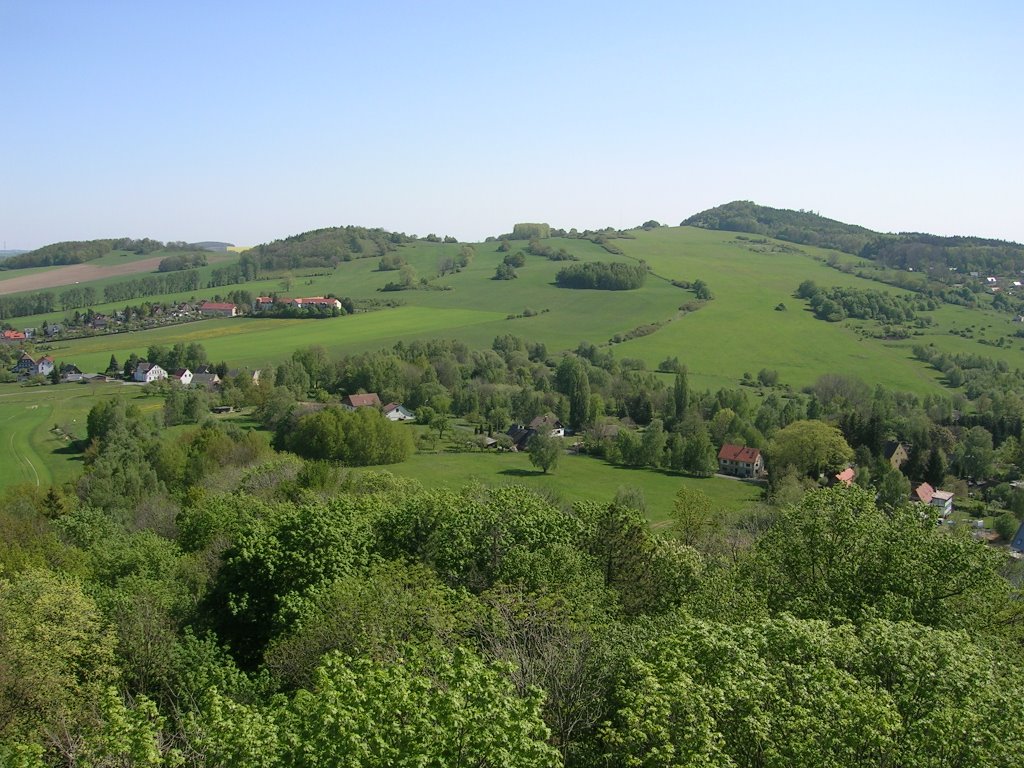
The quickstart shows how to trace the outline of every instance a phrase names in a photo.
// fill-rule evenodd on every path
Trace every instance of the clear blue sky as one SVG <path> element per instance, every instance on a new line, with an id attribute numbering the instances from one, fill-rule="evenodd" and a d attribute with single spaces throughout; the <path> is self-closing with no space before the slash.
<path id="1" fill-rule="evenodd" d="M 32 248 L 60 240 L 129 235 L 167 240 L 217 239 L 252 245 L 317 227 L 358 224 L 421 234 L 452 234 L 467 241 L 505 232 L 517 221 L 545 221 L 564 228 L 626 227 L 654 218 L 671 225 L 704 208 L 736 199 L 809 210 L 876 229 L 983 235 L 1024 241 L 1024 5 L 1018 2 L 635 2 L 190 2 L 0 0 L 0 239 L 10 248 Z"/>

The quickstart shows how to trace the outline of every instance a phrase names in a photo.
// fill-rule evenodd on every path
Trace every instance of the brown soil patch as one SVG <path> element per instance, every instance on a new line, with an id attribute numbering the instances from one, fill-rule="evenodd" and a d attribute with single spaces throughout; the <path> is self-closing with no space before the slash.
<path id="1" fill-rule="evenodd" d="M 67 286 L 77 283 L 84 283 L 109 277 L 150 272 L 154 272 L 164 256 L 160 256 L 126 263 L 114 266 L 100 266 L 87 263 L 63 266 L 46 271 L 7 279 L 0 281 L 0 295 L 26 291 L 36 291 L 51 288 Z"/>

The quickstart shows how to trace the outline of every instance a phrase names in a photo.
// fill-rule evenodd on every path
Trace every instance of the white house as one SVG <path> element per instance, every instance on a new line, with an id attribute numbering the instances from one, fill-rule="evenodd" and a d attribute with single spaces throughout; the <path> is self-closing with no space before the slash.
<path id="1" fill-rule="evenodd" d="M 169 374 L 159 365 L 143 361 L 136 366 L 133 378 L 135 382 L 149 383 L 158 380 L 167 379 Z"/>
<path id="2" fill-rule="evenodd" d="M 174 371 L 169 378 L 177 382 L 186 387 L 192 383 L 193 378 L 193 374 L 188 368 L 182 368 Z"/>
<path id="3" fill-rule="evenodd" d="M 415 414 L 401 404 L 392 402 L 384 406 L 383 411 L 387 419 L 394 421 L 415 420 Z"/>
<path id="4" fill-rule="evenodd" d="M 38 375 L 47 376 L 54 370 L 54 362 L 53 358 L 47 355 L 39 359 L 35 364 L 34 374 Z"/>
<path id="5" fill-rule="evenodd" d="M 934 507 L 938 510 L 941 517 L 946 518 L 953 510 L 953 504 L 954 494 L 951 492 L 934 489 L 931 485 L 925 482 L 918 486 L 914 491 L 912 496 L 916 501 Z"/>

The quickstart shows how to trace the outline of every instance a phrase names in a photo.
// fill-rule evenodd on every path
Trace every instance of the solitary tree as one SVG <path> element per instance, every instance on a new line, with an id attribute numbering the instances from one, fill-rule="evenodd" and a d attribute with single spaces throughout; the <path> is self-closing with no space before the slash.
<path id="1" fill-rule="evenodd" d="M 541 469 L 545 474 L 556 467 L 561 455 L 561 445 L 560 440 L 542 432 L 538 432 L 530 439 L 527 449 L 532 465 Z"/>

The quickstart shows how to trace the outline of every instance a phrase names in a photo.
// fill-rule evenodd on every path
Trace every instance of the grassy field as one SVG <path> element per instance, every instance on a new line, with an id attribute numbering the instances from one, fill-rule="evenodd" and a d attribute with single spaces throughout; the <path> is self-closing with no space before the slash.
<path id="1" fill-rule="evenodd" d="M 530 255 L 515 281 L 491 280 L 503 256 L 492 244 L 478 244 L 473 262 L 460 272 L 435 279 L 440 260 L 458 253 L 462 245 L 419 242 L 400 247 L 399 252 L 423 277 L 431 278 L 431 289 L 382 294 L 379 290 L 398 273 L 377 271 L 377 258 L 348 261 L 329 274 L 311 276 L 294 275 L 193 292 L 198 299 L 240 287 L 255 294 L 314 295 L 333 293 L 358 299 L 397 300 L 403 307 L 325 321 L 216 320 L 144 332 L 63 343 L 50 352 L 85 369 L 104 367 L 110 354 L 143 353 L 149 344 L 196 340 L 206 345 L 211 358 L 254 367 L 287 356 L 296 348 L 317 343 L 335 355 L 389 346 L 397 341 L 431 337 L 455 337 L 474 347 L 489 346 L 494 337 L 508 332 L 546 344 L 552 353 L 576 347 L 582 340 L 602 345 L 616 335 L 647 324 L 661 324 L 660 331 L 615 346 L 617 356 L 641 359 L 653 370 L 662 359 L 675 356 L 688 365 L 694 386 L 712 388 L 735 385 L 746 371 L 755 375 L 762 367 L 777 370 L 783 383 L 798 387 L 809 385 L 824 372 L 848 374 L 921 394 L 943 392 L 939 375 L 911 357 L 914 343 L 932 344 L 951 352 L 975 352 L 1021 366 L 1024 343 L 1015 338 L 1005 349 L 981 343 L 1011 336 L 1016 328 L 1008 315 L 947 305 L 932 314 L 937 324 L 909 340 L 891 342 L 869 337 L 878 327 L 852 320 L 831 324 L 815 319 L 792 294 L 799 283 L 808 278 L 823 286 L 839 285 L 898 291 L 831 268 L 822 261 L 831 252 L 810 248 L 784 253 L 755 252 L 731 233 L 668 227 L 614 241 L 626 256 L 614 256 L 590 241 L 552 239 L 552 248 L 565 248 L 582 260 L 646 260 L 655 274 L 641 290 L 614 292 L 559 289 L 553 284 L 556 273 L 565 264 Z M 667 280 L 706 280 L 715 297 L 700 310 L 682 316 L 678 308 L 693 299 L 693 293 L 673 286 Z M 531 318 L 515 317 L 528 308 L 539 313 Z M 27 326 L 44 318 L 23 318 L 17 324 Z M 64 314 L 55 312 L 44 319 L 57 320 Z M 185 299 L 190 296 L 177 294 L 162 298 Z M 972 326 L 968 339 L 958 333 Z M 100 312 L 120 305 L 102 305 Z"/>
<path id="2" fill-rule="evenodd" d="M 274 279 L 194 292 L 198 298 L 238 288 L 258 294 L 349 296 L 357 300 L 396 300 L 401 306 L 325 320 L 215 319 L 147 331 L 109 335 L 36 346 L 61 362 L 73 362 L 86 371 L 104 370 L 112 353 L 122 362 L 133 352 L 142 356 L 149 345 L 202 342 L 211 360 L 256 368 L 286 358 L 297 348 L 319 344 L 332 356 L 393 346 L 396 342 L 427 338 L 458 338 L 472 347 L 487 347 L 500 334 L 510 333 L 547 345 L 550 354 L 574 348 L 582 341 L 606 345 L 613 336 L 647 324 L 660 324 L 657 332 L 613 346 L 616 356 L 640 359 L 652 370 L 665 358 L 677 357 L 688 366 L 694 388 L 735 387 L 743 375 L 766 368 L 778 371 L 781 383 L 799 388 L 813 383 L 822 373 L 841 373 L 920 394 L 948 393 L 939 374 L 911 357 L 913 344 L 930 344 L 947 352 L 979 354 L 1006 362 L 1013 368 L 1024 367 L 1023 341 L 1013 335 L 1021 326 L 1007 314 L 947 305 L 930 314 L 936 324 L 901 342 L 871 338 L 878 325 L 852 320 L 831 324 L 815 319 L 792 294 L 801 281 L 899 292 L 889 287 L 832 269 L 824 261 L 832 252 L 809 248 L 757 253 L 733 234 L 688 228 L 662 228 L 613 242 L 625 252 L 619 257 L 588 241 L 552 239 L 549 244 L 590 261 L 646 260 L 653 272 L 641 290 L 615 292 L 559 289 L 553 281 L 562 264 L 529 254 L 515 281 L 491 279 L 503 256 L 493 243 L 476 245 L 476 258 L 462 271 L 436 278 L 439 261 L 458 253 L 462 245 L 415 242 L 397 251 L 430 283 L 430 289 L 381 294 L 380 289 L 399 273 L 377 271 L 377 258 L 354 260 L 324 275 L 279 275 Z M 533 477 L 523 458 L 441 455 L 415 458 L 402 472 L 420 473 L 427 483 L 446 477 L 459 484 L 476 475 L 541 483 L 559 493 L 569 489 L 609 499 L 618 487 L 641 475 L 651 508 L 667 509 L 678 482 L 695 482 L 665 475 L 613 468 L 590 459 L 573 457 L 553 478 Z M 5 456 L 0 482 L 70 477 L 72 465 L 58 453 L 54 462 L 35 460 L 52 452 L 47 441 L 57 440 L 48 430 L 64 414 L 83 414 L 99 391 L 71 385 L 34 391 L 10 388 L 0 400 Z M 680 307 L 694 299 L 692 292 L 673 286 L 668 280 L 694 281 L 706 280 L 715 298 L 695 312 L 680 313 Z M 746 488 L 729 482 L 723 506 L 746 503 Z M 18 318 L 17 327 L 36 325 L 41 318 Z M 538 314 L 521 317 L 527 307 Z"/>
<path id="3" fill-rule="evenodd" d="M 761 488 L 753 484 L 717 477 L 698 479 L 667 472 L 619 467 L 593 457 L 564 455 L 555 470 L 545 475 L 531 465 L 527 454 L 490 452 L 458 453 L 417 453 L 405 463 L 383 468 L 397 475 L 416 479 L 426 487 L 455 488 L 478 482 L 488 486 L 520 484 L 566 501 L 587 500 L 610 502 L 620 488 L 631 487 L 641 490 L 646 502 L 648 517 L 656 528 L 666 524 L 673 507 L 674 496 L 682 485 L 698 488 L 706 493 L 721 512 L 734 512 L 748 507 L 760 498 Z"/>
<path id="4" fill-rule="evenodd" d="M 86 414 L 97 401 L 118 397 L 136 400 L 145 411 L 160 410 L 161 400 L 144 396 L 140 387 L 111 384 L 90 385 L 74 384 L 26 388 L 11 384 L 0 385 L 0 487 L 21 483 L 40 485 L 58 484 L 73 478 L 81 472 L 81 454 L 72 446 L 68 436 L 78 439 L 86 437 Z"/>

